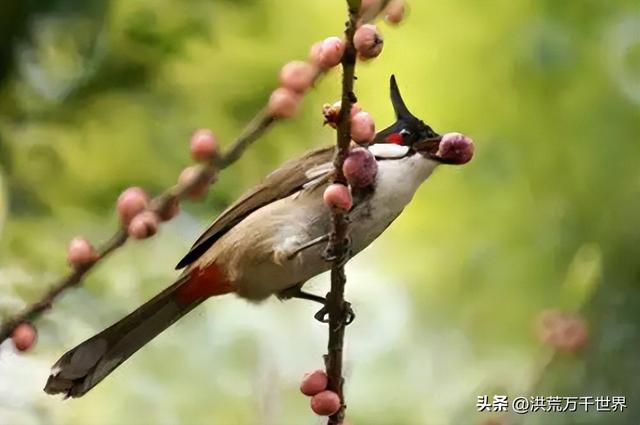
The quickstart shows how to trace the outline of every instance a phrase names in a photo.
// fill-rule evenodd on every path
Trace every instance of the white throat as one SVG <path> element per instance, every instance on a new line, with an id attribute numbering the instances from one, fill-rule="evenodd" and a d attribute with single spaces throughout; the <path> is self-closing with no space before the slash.
<path id="1" fill-rule="evenodd" d="M 400 159 L 382 160 L 378 161 L 378 173 L 376 183 L 376 193 L 374 197 L 383 202 L 391 208 L 401 210 L 410 202 L 420 185 L 430 176 L 433 171 L 440 163 L 426 158 L 419 154 L 414 155 Z"/>

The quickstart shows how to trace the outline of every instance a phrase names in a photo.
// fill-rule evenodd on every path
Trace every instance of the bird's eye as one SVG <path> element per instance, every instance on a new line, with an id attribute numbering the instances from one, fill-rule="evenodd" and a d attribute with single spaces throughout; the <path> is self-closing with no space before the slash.
<path id="1" fill-rule="evenodd" d="M 404 144 L 409 144 L 407 143 L 413 135 L 410 131 L 406 129 L 402 129 L 399 133 L 403 140 Z"/>

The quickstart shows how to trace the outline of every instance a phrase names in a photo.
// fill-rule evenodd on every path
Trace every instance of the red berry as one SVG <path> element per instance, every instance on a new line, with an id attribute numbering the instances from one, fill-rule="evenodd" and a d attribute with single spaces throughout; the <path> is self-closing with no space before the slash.
<path id="1" fill-rule="evenodd" d="M 404 0 L 392 0 L 385 9 L 385 20 L 392 25 L 396 25 L 400 24 L 404 17 L 405 13 L 405 4 Z"/>
<path id="2" fill-rule="evenodd" d="M 308 396 L 313 396 L 325 390 L 327 386 L 328 379 L 325 371 L 319 369 L 313 372 L 304 375 L 300 388 L 302 393 Z"/>
<path id="3" fill-rule="evenodd" d="M 375 136 L 375 124 L 373 119 L 369 113 L 361 111 L 352 116 L 351 129 L 351 137 L 356 143 L 363 144 L 371 142 Z"/>
<path id="4" fill-rule="evenodd" d="M 11 337 L 14 344 L 16 348 L 20 351 L 25 351 L 31 348 L 35 344 L 37 337 L 37 333 L 35 328 L 29 323 L 24 322 L 18 325 L 13 332 Z"/>
<path id="5" fill-rule="evenodd" d="M 354 36 L 354 45 L 360 57 L 364 59 L 370 59 L 379 56 L 383 49 L 384 41 L 376 26 L 372 24 L 365 24 L 358 28 Z"/>
<path id="6" fill-rule="evenodd" d="M 148 197 L 144 190 L 138 187 L 130 187 L 121 193 L 117 201 L 117 210 L 122 224 L 126 226 L 135 216 L 146 208 L 148 200 Z"/>
<path id="7" fill-rule="evenodd" d="M 329 391 L 322 391 L 311 398 L 311 403 L 310 401 L 311 409 L 317 414 L 323 416 L 328 416 L 332 415 L 337 412 L 340 408 L 340 400 L 338 396 L 335 392 Z"/>
<path id="8" fill-rule="evenodd" d="M 128 230 L 129 235 L 134 238 L 139 240 L 148 238 L 156 234 L 159 228 L 160 218 L 154 212 L 146 210 L 135 216 L 129 225 Z"/>
<path id="9" fill-rule="evenodd" d="M 198 169 L 195 165 L 190 167 L 186 167 L 181 173 L 178 178 L 178 183 L 181 185 L 189 185 L 193 183 L 199 177 L 198 173 Z M 209 183 L 207 182 L 198 183 L 188 194 L 188 197 L 193 200 L 200 200 L 207 194 L 209 187 Z"/>
<path id="10" fill-rule="evenodd" d="M 343 172 L 352 187 L 367 187 L 372 185 L 375 181 L 377 173 L 378 165 L 374 155 L 365 148 L 358 147 L 351 150 L 343 165 Z"/>
<path id="11" fill-rule="evenodd" d="M 301 94 L 310 88 L 313 84 L 316 72 L 313 66 L 306 62 L 302 61 L 291 61 L 283 66 L 280 72 L 280 82 L 282 86 Z"/>
<path id="12" fill-rule="evenodd" d="M 439 149 L 436 155 L 452 164 L 462 165 L 468 162 L 472 159 L 474 152 L 474 146 L 472 138 L 467 137 L 460 133 L 448 133 L 443 135 L 439 145 Z"/>
<path id="13" fill-rule="evenodd" d="M 311 59 L 314 64 L 323 69 L 329 69 L 336 66 L 340 63 L 345 50 L 345 44 L 343 40 L 338 37 L 333 36 L 322 41 L 320 45 L 314 44 L 311 50 Z"/>
<path id="14" fill-rule="evenodd" d="M 289 118 L 295 115 L 298 111 L 301 100 L 301 96 L 297 93 L 287 88 L 282 87 L 273 91 L 268 102 L 268 111 L 270 115 L 276 118 Z"/>
<path id="15" fill-rule="evenodd" d="M 348 187 L 344 185 L 340 184 L 330 184 L 325 190 L 323 196 L 324 204 L 331 208 L 336 208 L 345 211 L 349 211 L 352 207 L 352 199 L 351 194 Z"/>
<path id="16" fill-rule="evenodd" d="M 85 238 L 77 237 L 72 239 L 68 247 L 67 256 L 68 263 L 75 268 L 95 262 L 98 258 L 98 254 L 90 243 Z"/>
<path id="17" fill-rule="evenodd" d="M 190 143 L 191 156 L 196 161 L 209 161 L 216 155 L 218 146 L 216 138 L 210 129 L 202 129 L 195 131 L 191 138 Z"/>

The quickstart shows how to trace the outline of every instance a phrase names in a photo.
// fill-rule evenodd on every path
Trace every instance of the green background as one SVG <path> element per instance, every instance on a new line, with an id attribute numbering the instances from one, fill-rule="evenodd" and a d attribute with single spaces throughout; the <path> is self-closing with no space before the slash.
<path id="1" fill-rule="evenodd" d="M 624 395 L 629 407 L 623 414 L 533 414 L 509 419 L 517 424 L 634 424 L 640 422 L 640 263 L 638 253 L 640 242 L 640 4 L 634 0 L 487 0 L 413 1 L 406 22 L 397 29 L 381 23 L 386 48 L 378 60 L 358 66 L 356 90 L 362 107 L 372 113 L 380 129 L 394 121 L 388 95 L 388 77 L 394 72 L 412 111 L 440 132 L 461 131 L 476 140 L 476 157 L 465 167 L 441 167 L 385 235 L 348 265 L 348 295 L 359 317 L 347 330 L 346 367 L 349 424 L 479 425 L 492 416 L 475 410 L 477 395 Z M 65 271 L 65 246 L 78 233 L 96 242 L 105 241 L 117 226 L 113 202 L 123 188 L 138 184 L 154 194 L 171 184 L 189 160 L 188 139 L 194 128 L 211 127 L 226 146 L 267 100 L 283 62 L 305 57 L 312 42 L 341 32 L 345 16 L 344 1 L 74 0 L 0 1 L 0 314 L 9 315 L 40 295 Z M 41 392 L 50 365 L 68 349 L 129 312 L 176 278 L 172 266 L 219 211 L 286 159 L 334 141 L 334 130 L 322 126 L 321 105 L 339 97 L 339 71 L 333 71 L 305 99 L 299 117 L 275 127 L 222 176 L 204 204 L 184 204 L 182 214 L 151 240 L 130 243 L 91 273 L 84 286 L 67 294 L 38 324 L 39 342 L 34 351 L 19 356 L 5 343 L 0 354 L 0 424 L 244 424 L 291 425 L 320 423 L 297 388 L 302 373 L 321 366 L 327 331 L 312 318 L 316 305 L 271 300 L 258 307 L 230 296 L 207 302 L 137 354 L 85 398 L 63 402 Z M 542 372 L 549 351 L 539 345 L 532 330 L 536 316 L 548 307 L 582 312 L 590 324 L 590 342 L 584 354 L 559 356 Z M 313 291 L 325 293 L 329 276 L 313 280 Z"/>

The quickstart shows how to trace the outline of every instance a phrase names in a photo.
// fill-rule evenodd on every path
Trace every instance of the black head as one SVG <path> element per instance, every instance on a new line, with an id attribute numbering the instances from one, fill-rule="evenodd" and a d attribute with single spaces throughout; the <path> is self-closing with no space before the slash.
<path id="1" fill-rule="evenodd" d="M 392 143 L 407 146 L 415 150 L 424 150 L 429 146 L 435 146 L 436 151 L 441 137 L 429 126 L 419 119 L 414 116 L 408 109 L 402 98 L 394 74 L 390 79 L 390 94 L 391 100 L 397 119 L 395 123 L 376 134 L 373 143 Z"/>

